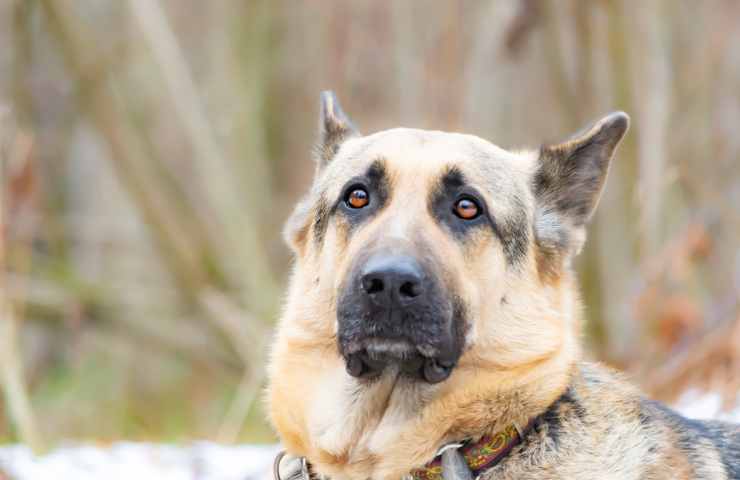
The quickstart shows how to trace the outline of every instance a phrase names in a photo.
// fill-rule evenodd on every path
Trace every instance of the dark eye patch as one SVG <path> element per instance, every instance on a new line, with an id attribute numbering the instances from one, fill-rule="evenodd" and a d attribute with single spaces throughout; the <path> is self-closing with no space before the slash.
<path id="1" fill-rule="evenodd" d="M 351 229 L 373 216 L 386 204 L 389 194 L 389 182 L 384 159 L 376 159 L 368 168 L 364 175 L 354 177 L 346 182 L 332 209 L 332 214 L 340 215 L 346 219 Z M 346 201 L 352 192 L 359 189 L 364 190 L 368 197 L 368 203 L 361 208 L 354 208 Z"/>
<path id="2" fill-rule="evenodd" d="M 450 167 L 440 178 L 436 187 L 432 189 L 431 197 L 429 201 L 430 211 L 433 217 L 448 229 L 454 236 L 462 241 L 476 229 L 485 228 L 490 228 L 502 243 L 507 261 L 512 266 L 519 264 L 526 255 L 529 236 L 526 211 L 525 206 L 520 196 L 516 194 L 512 195 L 511 201 L 515 208 L 506 217 L 494 218 L 482 195 L 467 182 L 462 171 L 456 167 Z M 453 207 L 458 200 L 467 197 L 475 199 L 482 212 L 476 217 L 469 220 L 461 218 L 454 213 Z M 496 188 L 496 184 L 489 187 Z"/>
<path id="3" fill-rule="evenodd" d="M 475 229 L 486 228 L 492 229 L 496 235 L 500 235 L 496 224 L 488 209 L 484 198 L 477 190 L 468 184 L 461 170 L 455 167 L 451 167 L 441 176 L 435 188 L 433 188 L 429 204 L 431 214 L 454 235 L 462 240 Z M 473 200 L 480 210 L 478 215 L 471 219 L 461 218 L 455 211 L 457 203 L 464 199 Z"/>

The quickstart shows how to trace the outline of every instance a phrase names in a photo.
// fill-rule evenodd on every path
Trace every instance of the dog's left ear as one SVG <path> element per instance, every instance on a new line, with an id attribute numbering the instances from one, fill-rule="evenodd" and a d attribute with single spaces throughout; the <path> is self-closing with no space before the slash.
<path id="1" fill-rule="evenodd" d="M 560 144 L 543 146 L 540 150 L 538 162 L 533 181 L 533 185 L 537 206 L 535 229 L 536 240 L 542 251 L 552 254 L 577 254 L 582 246 L 585 236 L 585 226 L 590 219 L 597 205 L 607 177 L 610 161 L 618 145 L 629 127 L 629 116 L 623 112 L 615 112 L 598 121 L 594 125 L 565 142 Z"/>
<path id="2" fill-rule="evenodd" d="M 319 138 L 315 148 L 315 153 L 319 171 L 331 162 L 342 144 L 348 139 L 352 137 L 359 136 L 359 133 L 351 121 L 342 109 L 336 96 L 333 91 L 323 91 L 320 96 Z"/>

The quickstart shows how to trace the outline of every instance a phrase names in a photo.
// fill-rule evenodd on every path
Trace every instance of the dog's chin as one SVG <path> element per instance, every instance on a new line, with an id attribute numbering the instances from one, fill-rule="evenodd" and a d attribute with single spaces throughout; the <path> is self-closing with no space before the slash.
<path id="1" fill-rule="evenodd" d="M 407 340 L 370 337 L 358 342 L 354 342 L 346 348 L 344 354 L 346 369 L 349 375 L 359 379 L 372 380 L 381 376 L 385 371 L 393 369 L 411 378 L 431 384 L 435 384 L 446 380 L 450 375 L 456 364 L 455 360 L 442 358 L 434 347 L 427 345 L 415 345 Z"/>

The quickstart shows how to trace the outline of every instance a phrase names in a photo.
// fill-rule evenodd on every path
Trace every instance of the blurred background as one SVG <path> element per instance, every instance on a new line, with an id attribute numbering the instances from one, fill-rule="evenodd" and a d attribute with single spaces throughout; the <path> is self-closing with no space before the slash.
<path id="1" fill-rule="evenodd" d="M 448 2 L 363 1 L 281 2 L 266 0 L 204 2 L 197 0 L 0 0 L 0 158 L 2 162 L 0 225 L 0 442 L 22 442 L 44 449 L 68 439 L 99 442 L 116 440 L 274 442 L 261 405 L 266 347 L 278 312 L 291 258 L 279 232 L 295 201 L 309 186 L 313 170 L 310 151 L 317 127 L 318 91 L 334 88 L 347 111 L 364 133 L 398 125 L 471 132 L 509 149 L 560 140 L 610 110 L 623 109 L 633 117 L 632 129 L 620 149 L 586 247 L 578 263 L 584 291 L 589 356 L 626 370 L 653 395 L 673 403 L 687 391 L 717 391 L 727 407 L 734 405 L 740 385 L 740 3 L 731 0 L 695 1 L 520 0 Z"/>

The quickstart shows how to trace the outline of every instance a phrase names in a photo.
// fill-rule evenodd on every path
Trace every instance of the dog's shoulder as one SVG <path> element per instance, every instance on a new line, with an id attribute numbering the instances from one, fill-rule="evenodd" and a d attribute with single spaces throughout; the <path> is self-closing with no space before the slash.
<path id="1" fill-rule="evenodd" d="M 581 363 L 574 371 L 570 385 L 550 407 L 535 419 L 521 446 L 504 462 L 483 478 L 600 478 L 638 479 L 647 478 L 740 479 L 740 427 L 722 422 L 702 422 L 685 418 L 659 402 L 647 399 L 620 373 L 598 364 Z"/>
<path id="2" fill-rule="evenodd" d="M 740 479 L 740 425 L 727 422 L 711 420 L 698 420 L 686 418 L 663 404 L 654 400 L 644 399 L 641 404 L 644 421 L 665 425 L 677 448 L 685 454 L 695 464 L 715 464 L 713 468 L 724 470 L 729 479 Z"/>
<path id="3" fill-rule="evenodd" d="M 534 430 L 540 434 L 545 433 L 552 445 L 558 446 L 558 435 L 554 432 L 560 432 L 573 437 L 564 439 L 571 446 L 576 447 L 582 440 L 578 438 L 583 435 L 595 443 L 614 442 L 619 443 L 619 439 L 627 434 L 649 428 L 648 424 L 642 419 L 642 395 L 620 372 L 600 364 L 582 362 L 574 369 L 569 386 L 549 408 L 535 419 L 533 423 Z"/>
<path id="4" fill-rule="evenodd" d="M 686 468 L 692 471 L 692 478 L 719 478 L 740 479 L 740 425 L 719 421 L 705 421 L 686 418 L 659 401 L 647 398 L 627 380 L 624 375 L 601 365 L 582 363 L 573 384 L 575 391 L 583 397 L 587 409 L 603 419 L 603 423 L 613 425 L 602 432 L 613 431 L 617 422 L 634 427 L 630 435 L 623 436 L 617 441 L 628 444 L 641 436 L 640 443 L 649 445 L 646 460 L 654 454 L 662 458 L 660 464 L 674 466 L 678 471 Z"/>

